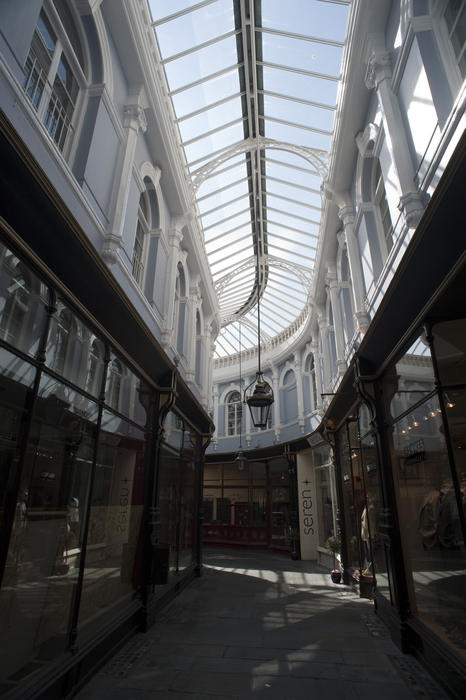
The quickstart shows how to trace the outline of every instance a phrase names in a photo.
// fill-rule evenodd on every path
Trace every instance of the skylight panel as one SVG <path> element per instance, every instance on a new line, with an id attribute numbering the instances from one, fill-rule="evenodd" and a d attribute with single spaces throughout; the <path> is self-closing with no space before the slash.
<path id="1" fill-rule="evenodd" d="M 240 93 L 240 89 L 237 66 L 235 64 L 228 72 L 214 78 L 208 79 L 192 87 L 188 87 L 173 95 L 172 98 L 176 114 L 180 117 L 203 107 L 207 104 L 211 104 L 216 102 L 224 97 Z"/>
<path id="2" fill-rule="evenodd" d="M 195 114 L 195 116 L 179 121 L 179 127 L 183 143 L 186 142 L 199 135 L 208 132 L 234 120 L 241 121 L 242 117 L 241 102 L 239 96 L 234 96 L 234 98 L 214 107 L 206 106 L 202 112 Z"/>
<path id="3" fill-rule="evenodd" d="M 309 188 L 305 188 L 295 183 L 286 183 L 281 180 L 275 180 L 269 176 L 267 179 L 267 193 L 272 196 L 275 195 L 279 195 L 311 205 L 320 209 L 321 207 L 321 198 L 320 193 L 312 192 Z"/>
<path id="4" fill-rule="evenodd" d="M 287 236 L 297 242 L 316 247 L 318 238 L 318 225 L 313 225 L 309 226 L 307 231 L 301 231 L 295 227 L 291 227 L 285 223 L 280 223 L 268 218 L 267 221 L 267 229 L 269 236 L 275 234 L 278 236 Z"/>
<path id="5" fill-rule="evenodd" d="M 318 0 L 288 0 L 285 13 L 283 9 L 283 0 L 262 0 L 262 26 L 292 33 L 307 33 L 330 40 L 343 41 L 345 37 L 348 13 L 348 7 L 346 6 Z"/>
<path id="6" fill-rule="evenodd" d="M 191 143 L 185 143 L 185 151 L 188 162 L 190 162 L 204 158 L 208 159 L 213 151 L 220 150 L 241 140 L 243 136 L 243 122 L 241 121 L 219 130 L 219 131 L 202 136 L 197 140 Z"/>
<path id="7" fill-rule="evenodd" d="M 264 95 L 264 108 L 265 118 L 272 117 L 311 128 L 331 132 L 333 127 L 334 111 L 299 103 L 286 99 L 268 95 Z"/>
<path id="8" fill-rule="evenodd" d="M 286 36 L 262 32 L 263 62 L 288 66 L 338 77 L 340 73 L 342 47 L 301 40 Z"/>
<path id="9" fill-rule="evenodd" d="M 170 56 L 185 51 L 193 46 L 202 44 L 228 32 L 234 28 L 234 20 L 233 5 L 231 0 L 217 0 L 216 2 L 199 8 L 157 26 L 157 32 L 160 49 L 164 57 Z M 171 3 L 163 2 L 163 5 L 167 10 Z"/>
<path id="10" fill-rule="evenodd" d="M 152 18 L 155 23 L 182 11 L 188 11 L 200 2 L 200 0 L 167 0 L 162 3 L 158 0 L 148 0 L 151 11 Z"/>
<path id="11" fill-rule="evenodd" d="M 170 90 L 173 91 L 185 86 L 202 78 L 207 78 L 212 72 L 213 68 L 217 71 L 228 68 L 237 63 L 236 40 L 236 36 L 229 36 L 229 37 L 213 44 L 198 50 L 185 56 L 181 56 L 175 60 L 170 60 L 164 64 Z"/>
<path id="12" fill-rule="evenodd" d="M 214 223 L 219 223 L 227 219 L 231 221 L 232 217 L 244 211 L 249 205 L 249 197 L 243 194 L 238 198 L 229 202 L 218 202 L 217 207 L 202 215 L 202 222 L 204 227 L 207 228 L 211 227 Z"/>
<path id="13" fill-rule="evenodd" d="M 295 156 L 295 165 L 280 164 L 268 157 L 266 162 L 267 174 L 279 180 L 288 181 L 292 184 L 303 185 L 310 189 L 319 190 L 322 181 L 320 177 L 308 170 L 309 164 L 301 158 Z"/>
<path id="14" fill-rule="evenodd" d="M 216 235 L 238 226 L 243 225 L 250 222 L 250 212 L 249 208 L 241 211 L 230 216 L 225 217 L 221 220 L 204 226 L 204 232 L 211 231 L 215 232 Z"/>
<path id="15" fill-rule="evenodd" d="M 248 179 L 240 179 L 242 180 L 232 182 L 219 189 L 214 190 L 203 198 L 198 199 L 198 203 L 201 214 L 205 213 L 220 203 L 233 199 L 241 195 L 248 196 Z"/>
<path id="16" fill-rule="evenodd" d="M 294 143 L 328 152 L 330 145 L 330 136 L 313 132 L 304 127 L 298 127 L 276 122 L 271 118 L 265 120 L 265 136 L 283 142 Z"/>
<path id="17" fill-rule="evenodd" d="M 273 195 L 267 192 L 267 206 L 273 208 L 281 208 L 285 212 L 291 212 L 296 215 L 313 220 L 321 214 L 320 202 L 318 207 L 305 201 L 301 202 L 297 200 L 291 200 L 281 195 Z"/>
<path id="18" fill-rule="evenodd" d="M 273 92 L 284 92 L 289 95 L 299 98 L 313 99 L 330 106 L 335 106 L 339 82 L 279 69 L 265 65 L 263 68 L 263 84 L 265 90 Z"/>

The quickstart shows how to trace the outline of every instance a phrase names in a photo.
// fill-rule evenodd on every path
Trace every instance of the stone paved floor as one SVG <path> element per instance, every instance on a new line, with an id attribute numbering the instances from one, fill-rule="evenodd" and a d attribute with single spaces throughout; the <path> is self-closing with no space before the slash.
<path id="1" fill-rule="evenodd" d="M 310 562 L 295 562 L 279 554 L 233 550 L 205 549 L 203 577 L 197 579 L 160 613 L 157 623 L 145 634 L 138 634 L 75 696 L 76 700 L 238 700 L 253 698 L 257 700 L 324 700 L 331 698 L 346 700 L 442 700 L 446 697 L 413 657 L 402 654 L 391 641 L 384 626 L 374 614 L 372 602 L 360 598 L 346 586 L 332 584 L 327 572 Z"/>

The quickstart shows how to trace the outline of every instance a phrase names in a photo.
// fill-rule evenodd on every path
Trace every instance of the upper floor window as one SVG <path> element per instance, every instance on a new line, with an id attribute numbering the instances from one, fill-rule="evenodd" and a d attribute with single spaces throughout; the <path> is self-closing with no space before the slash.
<path id="1" fill-rule="evenodd" d="M 138 284 L 142 286 L 144 281 L 145 259 L 147 239 L 147 235 L 149 230 L 149 211 L 146 192 L 142 192 L 139 202 L 137 225 L 132 260 L 132 274 Z"/>
<path id="2" fill-rule="evenodd" d="M 242 413 L 242 406 L 240 393 L 238 391 L 234 391 L 229 394 L 227 401 L 227 436 L 241 435 Z"/>
<path id="3" fill-rule="evenodd" d="M 385 242 L 387 254 L 390 252 L 393 244 L 393 227 L 386 195 L 383 177 L 378 157 L 375 161 L 373 176 L 373 200 L 375 207 L 379 225 L 381 230 L 380 232 Z"/>
<path id="4" fill-rule="evenodd" d="M 466 75 L 466 0 L 450 0 L 446 3 L 443 15 L 448 33 L 455 56 L 456 61 L 463 81 Z"/>
<path id="5" fill-rule="evenodd" d="M 79 59 L 75 52 L 77 49 L 76 36 L 68 37 L 61 21 L 61 13 L 46 14 L 42 9 L 34 33 L 24 71 L 24 89 L 45 127 L 61 151 L 67 150 L 73 131 L 73 121 L 79 90 L 78 74 L 82 72 Z M 66 25 L 70 26 L 68 15 Z"/>
<path id="6" fill-rule="evenodd" d="M 315 410 L 317 407 L 317 393 L 316 374 L 316 370 L 314 356 L 313 354 L 309 354 L 306 360 L 305 367 L 305 372 L 309 374 L 310 380 L 311 407 L 311 410 Z"/>
<path id="7" fill-rule="evenodd" d="M 114 357 L 109 364 L 108 369 L 106 391 L 106 403 L 116 410 L 120 409 L 123 375 L 123 368 L 121 362 Z"/>

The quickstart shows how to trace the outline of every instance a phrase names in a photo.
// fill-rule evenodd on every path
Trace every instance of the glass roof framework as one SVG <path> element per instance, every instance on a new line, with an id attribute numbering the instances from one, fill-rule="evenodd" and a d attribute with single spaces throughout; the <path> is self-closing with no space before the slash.
<path id="1" fill-rule="evenodd" d="M 196 195 L 199 219 L 220 306 L 222 328 L 216 341 L 216 358 L 234 355 L 239 351 L 239 321 L 241 325 L 241 350 L 249 349 L 257 345 L 257 302 L 260 297 L 262 344 L 303 323 L 310 304 L 309 293 L 318 240 L 321 212 L 320 186 L 326 174 L 326 165 L 331 142 L 350 0 L 197 0 L 148 0 L 155 32 L 193 188 Z"/>

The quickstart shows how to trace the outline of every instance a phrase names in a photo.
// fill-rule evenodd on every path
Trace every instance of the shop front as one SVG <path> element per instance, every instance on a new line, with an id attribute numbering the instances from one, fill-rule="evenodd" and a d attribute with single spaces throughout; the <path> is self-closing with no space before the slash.
<path id="1" fill-rule="evenodd" d="M 323 431 L 333 449 L 338 503 L 337 525 L 344 580 L 365 596 L 374 598 L 377 612 L 384 619 L 399 647 L 414 654 L 430 669 L 453 697 L 463 697 L 466 678 L 466 604 L 463 596 L 466 572 L 466 397 L 466 316 L 466 262 L 460 192 L 464 169 L 464 143 L 444 176 L 449 187 L 436 191 L 383 300 L 325 415 Z M 448 232 L 448 244 L 442 244 L 444 232 Z"/>
<path id="2" fill-rule="evenodd" d="M 77 241 L 74 231 L 9 152 L 10 178 L 20 190 L 30 192 L 29 208 L 6 207 L 0 225 L 0 694 L 13 698 L 63 698 L 80 685 L 134 632 L 147 628 L 163 603 L 200 571 L 199 501 L 202 487 L 203 453 L 213 425 L 153 337 L 149 336 L 106 272 L 105 266 Z M 48 235 L 48 228 L 61 231 L 63 245 L 71 248 L 68 258 L 57 254 Z M 3 182 L 7 201 L 8 184 Z"/>
<path id="3" fill-rule="evenodd" d="M 296 476 L 293 458 L 277 457 L 261 460 L 245 460 L 238 465 L 238 461 L 228 462 L 207 462 L 204 469 L 203 516 L 203 543 L 215 545 L 242 545 L 262 547 L 290 553 L 298 537 L 296 522 L 296 506 L 293 492 Z"/>

